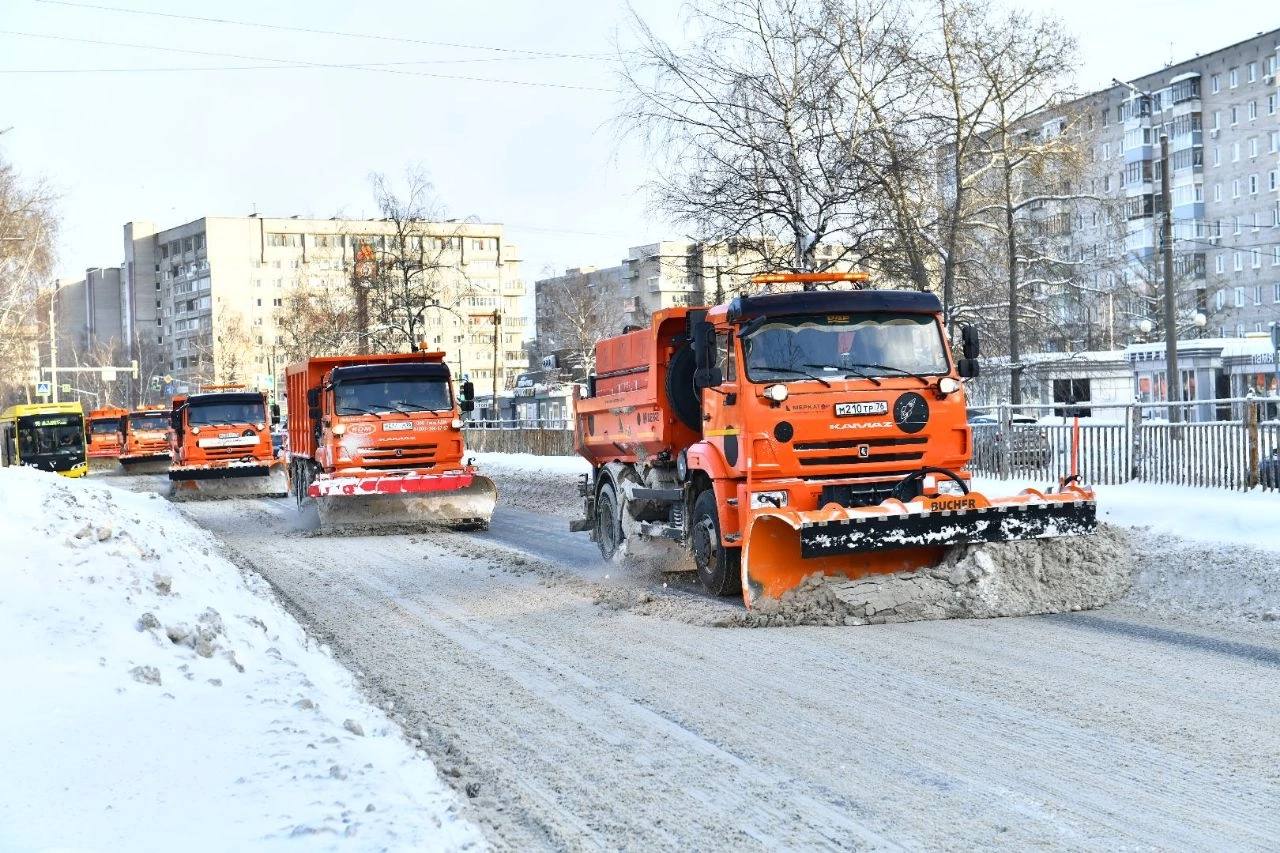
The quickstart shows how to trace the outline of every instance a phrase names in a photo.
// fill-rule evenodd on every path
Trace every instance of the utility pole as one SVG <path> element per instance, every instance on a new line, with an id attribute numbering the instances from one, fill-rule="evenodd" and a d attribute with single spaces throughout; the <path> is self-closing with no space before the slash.
<path id="1" fill-rule="evenodd" d="M 50 293 L 49 318 L 50 375 L 52 399 L 53 403 L 59 403 L 59 386 L 57 374 L 56 312 L 56 306 L 57 288 L 56 283 Z"/>
<path id="2" fill-rule="evenodd" d="M 500 336 L 501 314 L 499 310 L 495 309 L 492 316 L 493 320 L 493 363 L 492 386 L 492 399 L 495 416 L 495 420 L 500 420 L 497 391 L 498 379 L 498 357 Z"/>
<path id="3" fill-rule="evenodd" d="M 1177 355 L 1176 294 L 1173 270 L 1173 241 L 1171 184 L 1168 134 L 1162 123 L 1160 137 L 1161 163 L 1161 189 L 1164 208 L 1161 229 L 1161 245 L 1164 283 L 1163 302 L 1166 345 L 1166 383 L 1168 391 L 1168 403 L 1175 404 L 1181 400 L 1181 386 Z M 1180 408 L 1172 404 L 1169 411 L 1170 423 L 1176 423 L 1182 420 Z"/>

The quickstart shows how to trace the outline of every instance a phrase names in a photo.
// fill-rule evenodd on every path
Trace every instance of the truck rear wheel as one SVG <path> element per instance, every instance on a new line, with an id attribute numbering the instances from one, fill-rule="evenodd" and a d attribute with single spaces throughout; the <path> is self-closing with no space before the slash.
<path id="1" fill-rule="evenodd" d="M 621 543 L 621 530 L 616 491 L 612 483 L 605 483 L 601 488 L 595 502 L 594 536 L 602 555 L 606 560 L 611 559 Z"/>
<path id="2" fill-rule="evenodd" d="M 708 593 L 719 596 L 737 595 L 741 593 L 740 549 L 725 547 L 722 542 L 717 503 L 714 490 L 708 489 L 700 493 L 694 503 L 690 536 L 690 543 L 700 582 Z"/>

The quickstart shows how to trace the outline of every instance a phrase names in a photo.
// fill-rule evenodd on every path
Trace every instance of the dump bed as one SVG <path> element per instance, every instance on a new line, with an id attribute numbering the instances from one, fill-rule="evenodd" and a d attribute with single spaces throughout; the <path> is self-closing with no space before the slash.
<path id="1" fill-rule="evenodd" d="M 666 451 L 673 454 L 699 439 L 696 418 L 689 418 L 689 405 L 697 410 L 696 393 L 692 389 L 692 353 L 685 338 L 688 309 L 676 308 L 655 312 L 651 326 L 600 341 L 596 347 L 594 396 L 575 401 L 575 443 L 577 451 L 595 466 L 614 460 L 631 462 Z M 673 404 L 669 391 L 687 397 Z M 680 418 L 681 402 L 686 418 Z"/>
<path id="2" fill-rule="evenodd" d="M 314 458 L 315 449 L 315 429 L 310 417 L 307 395 L 308 390 L 320 388 L 326 375 L 336 367 L 404 363 L 443 363 L 445 356 L 444 352 L 415 352 L 370 355 L 323 356 L 290 365 L 286 368 L 286 391 L 287 395 L 289 448 L 292 455 Z"/>

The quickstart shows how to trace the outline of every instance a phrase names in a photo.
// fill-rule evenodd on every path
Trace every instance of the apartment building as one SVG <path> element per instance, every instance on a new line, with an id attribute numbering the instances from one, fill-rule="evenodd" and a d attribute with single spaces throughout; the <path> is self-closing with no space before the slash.
<path id="1" fill-rule="evenodd" d="M 66 366 L 76 363 L 97 363 L 104 358 L 109 364 L 112 351 L 124 342 L 124 321 L 121 298 L 121 268 L 89 268 L 80 279 L 59 279 L 45 297 L 54 299 L 54 323 L 60 365 Z M 41 364 L 48 364 L 48 353 L 48 302 L 43 300 L 38 310 L 37 320 L 45 330 L 39 342 Z"/>
<path id="2" fill-rule="evenodd" d="M 207 217 L 163 230 L 148 221 L 133 221 L 124 226 L 123 295 L 127 342 L 134 356 L 154 360 L 174 392 L 202 384 L 234 381 L 266 389 L 278 388 L 286 365 L 282 317 L 288 295 L 300 288 L 312 293 L 327 291 L 343 304 L 351 304 L 358 251 L 390 247 L 398 231 L 394 223 L 382 220 L 271 218 L 254 215 L 245 217 Z M 456 375 L 467 375 L 481 387 L 507 387 L 528 364 L 521 346 L 528 333 L 518 248 L 506 242 L 501 224 L 435 222 L 412 223 L 405 241 L 431 252 L 439 281 L 417 337 L 445 351 Z M 370 327 L 377 332 L 376 310 L 371 310 Z"/>
<path id="3" fill-rule="evenodd" d="M 655 311 L 676 306 L 714 304 L 752 290 L 751 276 L 775 269 L 750 242 L 730 239 L 723 241 L 700 241 L 672 240 L 631 247 L 618 266 L 605 268 L 583 267 L 566 270 L 564 275 L 535 282 L 537 337 L 541 338 L 555 312 L 560 309 L 549 296 L 567 284 L 599 288 L 616 307 L 617 327 L 644 324 Z M 838 255 L 837 247 L 825 245 L 818 248 L 818 259 L 826 266 Z"/>
<path id="4" fill-rule="evenodd" d="M 1238 336 L 1263 330 L 1280 316 L 1280 89 L 1277 72 L 1280 61 L 1280 30 L 1274 30 L 1132 80 L 1134 89 L 1116 86 L 1060 106 L 1046 115 L 1042 135 L 1071 124 L 1086 152 L 1083 184 L 1072 191 L 1101 200 L 1050 204 L 1037 214 L 1042 222 L 1055 223 L 1068 261 L 1088 270 L 1085 288 L 1104 297 L 1061 307 L 1062 337 L 1057 346 L 1117 346 L 1142 338 L 1145 318 L 1162 335 L 1160 241 L 1161 218 L 1167 203 L 1172 212 L 1179 333 L 1186 335 Z M 1161 196 L 1161 134 L 1169 139 L 1171 200 Z M 1085 333 L 1097 336 L 1086 344 Z"/>

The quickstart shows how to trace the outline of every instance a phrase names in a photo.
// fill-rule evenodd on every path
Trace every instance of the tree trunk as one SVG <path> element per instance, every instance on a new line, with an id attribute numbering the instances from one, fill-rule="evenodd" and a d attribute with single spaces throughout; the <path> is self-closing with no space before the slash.
<path id="1" fill-rule="evenodd" d="M 1006 150 L 1004 165 L 1005 217 L 1007 264 L 1009 350 L 1010 376 L 1010 401 L 1013 406 L 1021 405 L 1021 377 L 1019 327 L 1019 305 L 1017 259 L 1017 242 L 1015 228 L 1015 215 L 1012 188 L 1012 170 Z"/>

